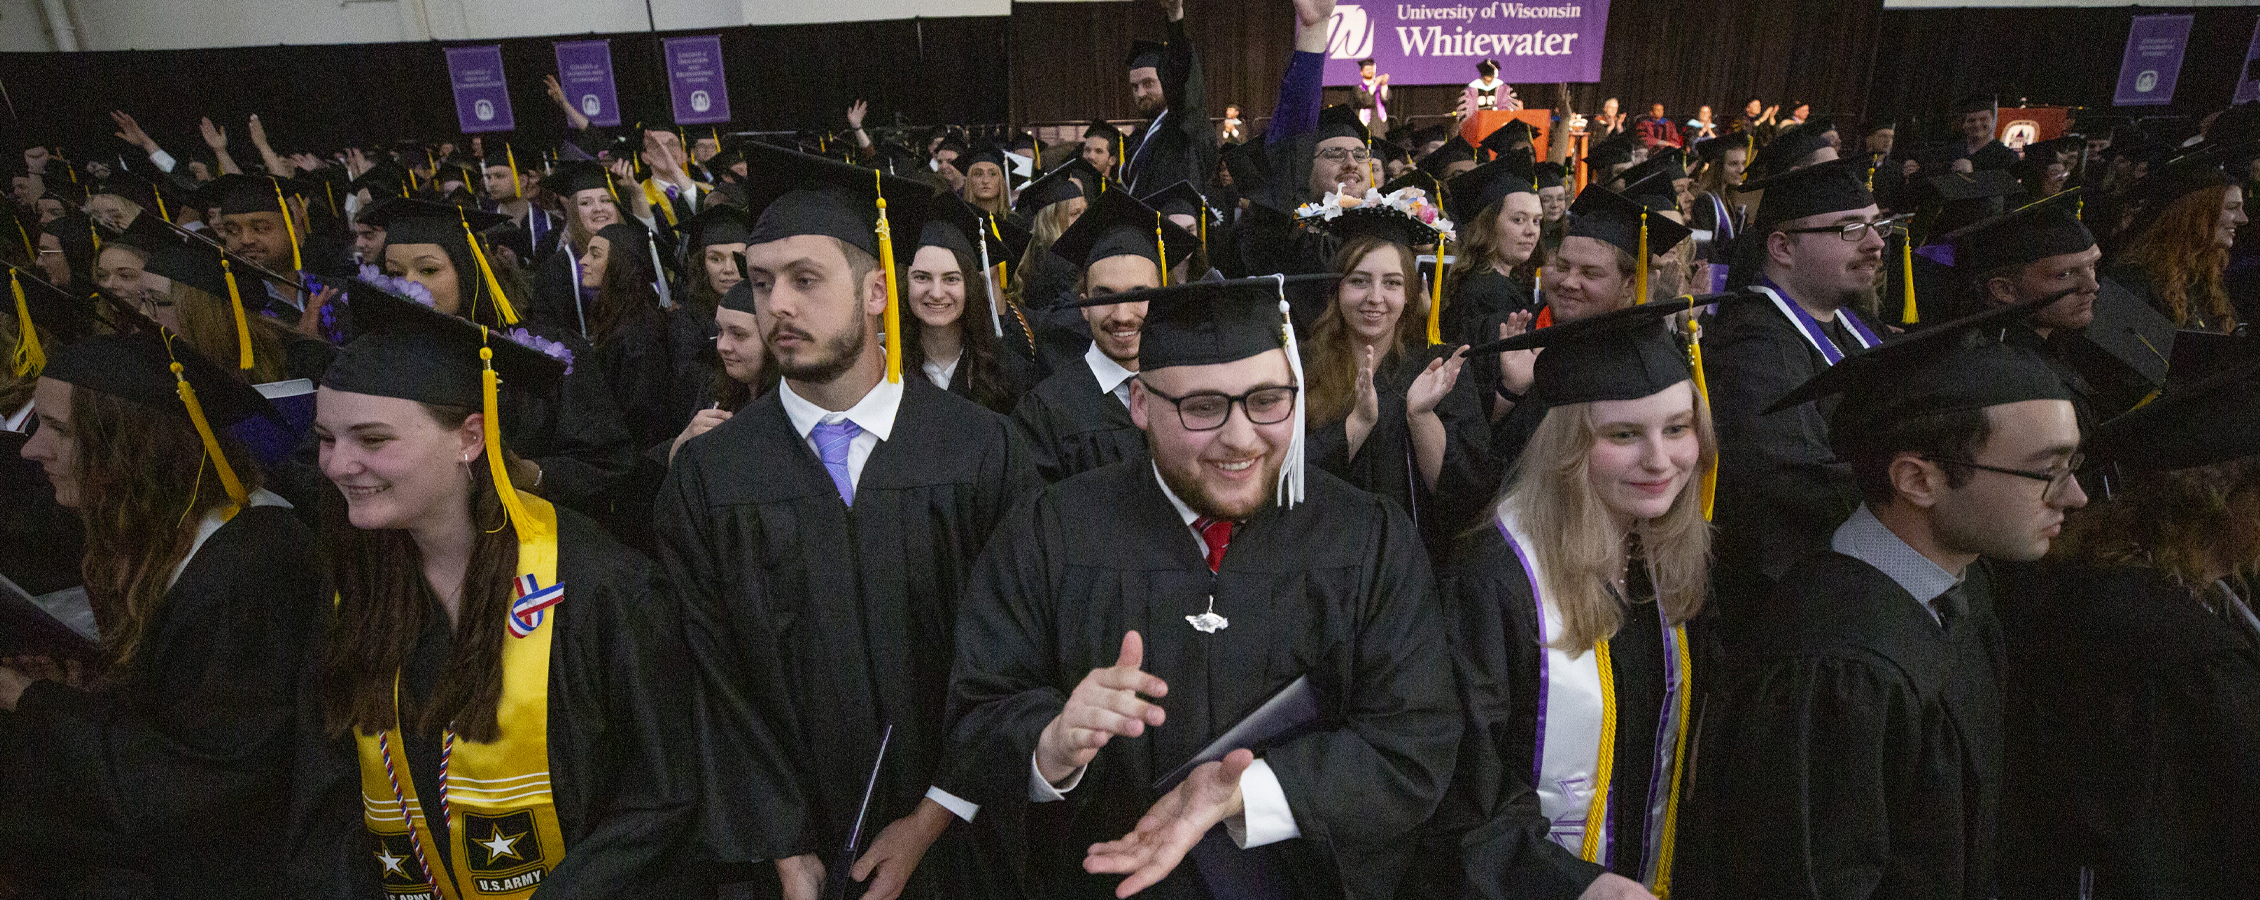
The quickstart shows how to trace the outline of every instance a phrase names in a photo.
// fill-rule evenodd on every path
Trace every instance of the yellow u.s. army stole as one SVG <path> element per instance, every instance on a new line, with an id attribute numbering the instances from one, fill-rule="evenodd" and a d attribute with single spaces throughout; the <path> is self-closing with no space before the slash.
<path id="1" fill-rule="evenodd" d="M 410 774 L 399 727 L 377 734 L 356 733 L 366 827 L 380 845 L 374 856 L 387 895 L 402 900 L 475 900 L 529 897 L 563 858 L 565 848 L 551 790 L 547 749 L 548 672 L 556 616 L 547 614 L 564 596 L 557 578 L 557 525 L 552 505 L 521 491 L 518 496 L 534 527 L 519 530 L 538 537 L 520 541 L 516 597 L 501 657 L 504 681 L 498 713 L 501 737 L 493 743 L 460 742 L 449 728 L 440 760 L 441 795 L 435 801 L 450 830 L 444 865 Z"/>

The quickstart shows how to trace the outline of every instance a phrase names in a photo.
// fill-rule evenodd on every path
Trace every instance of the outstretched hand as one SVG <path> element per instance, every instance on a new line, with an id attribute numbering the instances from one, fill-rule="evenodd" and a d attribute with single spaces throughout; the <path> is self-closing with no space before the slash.
<path id="1" fill-rule="evenodd" d="M 1164 697 L 1169 687 L 1161 678 L 1141 671 L 1143 651 L 1141 635 L 1134 630 L 1125 633 L 1116 664 L 1089 672 L 1075 688 L 1059 715 L 1046 725 L 1037 742 L 1036 757 L 1039 771 L 1047 781 L 1058 784 L 1088 764 L 1102 747 L 1115 736 L 1138 737 L 1146 728 L 1162 726 L 1166 717 L 1161 707 L 1140 697 Z"/>
<path id="2" fill-rule="evenodd" d="M 220 151 L 226 148 L 228 140 L 226 130 L 218 126 L 208 117 L 200 118 L 200 128 L 203 139 L 207 146 L 216 151 Z"/>
<path id="3" fill-rule="evenodd" d="M 1459 347 L 1450 356 L 1432 360 L 1407 390 L 1408 416 L 1418 416 L 1432 413 L 1453 388 L 1466 360 L 1466 347 Z"/>
<path id="4" fill-rule="evenodd" d="M 1116 891 L 1117 898 L 1126 898 L 1163 880 L 1212 827 L 1245 809 L 1239 780 L 1255 759 L 1252 751 L 1239 748 L 1221 760 L 1200 765 L 1184 781 L 1154 804 L 1126 837 L 1090 846 L 1083 867 L 1092 874 L 1128 874 Z"/>
<path id="5" fill-rule="evenodd" d="M 1534 379 L 1534 365 L 1539 351 L 1534 350 L 1504 351 L 1499 354 L 1501 371 L 1501 388 L 1517 396 L 1526 392 Z M 1526 311 L 1519 311 L 1510 315 L 1499 326 L 1498 337 L 1502 340 L 1528 333 L 1533 315 Z"/>
<path id="6" fill-rule="evenodd" d="M 155 142 L 142 129 L 130 114 L 113 110 L 110 115 L 118 130 L 115 135 L 119 140 L 142 148 L 146 151 L 154 150 Z"/>

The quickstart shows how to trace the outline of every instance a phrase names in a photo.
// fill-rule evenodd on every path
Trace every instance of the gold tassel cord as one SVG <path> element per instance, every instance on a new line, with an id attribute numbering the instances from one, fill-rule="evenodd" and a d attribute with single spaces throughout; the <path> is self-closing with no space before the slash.
<path id="1" fill-rule="evenodd" d="M 186 378 L 182 364 L 175 360 L 168 365 L 176 380 L 176 390 L 202 443 L 206 455 L 211 459 L 225 491 L 238 508 L 248 502 L 248 495 L 236 473 L 226 459 L 192 386 Z M 169 354 L 171 336 L 165 337 Z"/>
<path id="2" fill-rule="evenodd" d="M 153 185 L 151 194 L 152 198 L 155 202 L 160 219 L 168 223 L 172 221 L 162 198 L 161 191 L 156 190 Z"/>
<path id="3" fill-rule="evenodd" d="M 1909 233 L 1902 236 L 1902 263 L 1903 299 L 1902 322 L 1909 325 L 1920 323 L 1914 279 L 1912 235 Z"/>
<path id="4" fill-rule="evenodd" d="M 1170 266 L 1162 226 L 1162 219 L 1157 212 L 1155 231 L 1160 268 L 1160 287 L 1167 287 L 1170 283 Z"/>
<path id="5" fill-rule="evenodd" d="M 1694 673 L 1684 625 L 1674 625 L 1671 630 L 1676 658 L 1681 676 L 1675 690 L 1674 705 L 1677 709 L 1672 768 L 1657 854 L 1656 879 L 1653 892 L 1659 900 L 1669 900 L 1677 834 L 1676 825 L 1680 799 L 1684 792 L 1683 779 L 1689 735 Z"/>
<path id="6" fill-rule="evenodd" d="M 14 374 L 19 378 L 30 378 L 42 372 L 46 361 L 43 348 L 28 306 L 28 301 L 17 272 L 10 267 L 10 285 L 18 327 L 18 338 L 12 361 Z"/>
<path id="7" fill-rule="evenodd" d="M 887 210 L 887 201 L 883 193 L 883 174 L 873 169 L 877 214 L 874 230 L 885 285 L 886 299 L 883 314 L 886 355 L 886 378 L 889 383 L 900 383 L 902 379 L 902 340 L 899 308 L 896 303 L 897 287 L 894 251 L 891 242 L 891 230 Z"/>
<path id="8" fill-rule="evenodd" d="M 504 293 L 479 241 L 469 228 L 466 216 L 459 209 L 459 219 L 482 278 L 484 286 L 491 297 L 499 320 L 506 325 L 518 325 L 521 319 Z"/>
<path id="9" fill-rule="evenodd" d="M 278 180 L 274 182 L 278 205 L 286 225 L 286 234 L 289 238 L 292 255 L 292 270 L 294 274 L 304 270 L 298 238 L 290 207 Z"/>
<path id="10" fill-rule="evenodd" d="M 1606 823 L 1610 785 L 1613 772 L 1613 760 L 1617 713 L 1613 672 L 1608 640 L 1604 639 L 1595 644 L 1594 650 L 1602 702 L 1601 732 L 1596 762 L 1593 793 L 1585 820 L 1580 856 L 1588 862 L 1598 862 L 1600 854 L 1600 840 Z"/>
<path id="11" fill-rule="evenodd" d="M 523 199 L 522 184 L 522 178 L 518 167 L 515 161 L 514 151 L 507 143 L 505 147 L 506 157 L 512 177 L 513 199 Z"/>
<path id="12" fill-rule="evenodd" d="M 1633 301 L 1635 305 L 1645 304 L 1649 299 L 1649 241 L 1648 212 L 1643 208 L 1640 219 L 1640 228 L 1637 246 L 1635 295 Z"/>
<path id="13" fill-rule="evenodd" d="M 510 479 L 502 445 L 498 396 L 500 380 L 492 365 L 493 349 L 483 343 L 490 339 L 490 331 L 481 326 L 482 344 L 479 351 L 482 367 L 482 429 L 485 442 L 485 453 L 491 479 L 506 514 L 506 524 L 514 527 L 521 544 L 535 542 L 547 536 L 540 520 L 528 514 Z"/>
<path id="14" fill-rule="evenodd" d="M 1448 245 L 1448 239 L 1439 235 L 1436 251 L 1436 262 L 1431 281 L 1431 302 L 1426 324 L 1426 336 L 1430 347 L 1443 344 L 1440 319 L 1443 302 L 1441 290 L 1444 273 L 1444 259 Z"/>
<path id="15" fill-rule="evenodd" d="M 1694 308 L 1694 296 L 1687 296 L 1690 314 L 1685 327 L 1689 334 L 1689 359 L 1694 387 L 1703 406 L 1709 407 L 1709 397 L 1700 341 L 1700 325 L 1691 314 Z M 1711 521 L 1714 512 L 1718 471 L 1718 464 L 1714 453 L 1714 458 L 1701 474 L 1701 511 L 1705 521 Z"/>
<path id="16" fill-rule="evenodd" d="M 240 370 L 251 370 L 255 364 L 246 308 L 242 300 L 237 279 L 227 258 L 223 253 L 221 260 L 224 278 L 228 288 L 230 304 L 239 346 L 238 366 Z"/>

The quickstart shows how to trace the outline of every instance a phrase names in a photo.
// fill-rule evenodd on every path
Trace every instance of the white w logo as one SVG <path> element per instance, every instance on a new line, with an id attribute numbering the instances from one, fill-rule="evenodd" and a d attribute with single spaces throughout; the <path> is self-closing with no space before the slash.
<path id="1" fill-rule="evenodd" d="M 1351 4 L 1338 4 L 1332 17 L 1328 47 L 1330 58 L 1356 60 L 1371 56 L 1374 38 L 1374 26 L 1361 7 Z"/>

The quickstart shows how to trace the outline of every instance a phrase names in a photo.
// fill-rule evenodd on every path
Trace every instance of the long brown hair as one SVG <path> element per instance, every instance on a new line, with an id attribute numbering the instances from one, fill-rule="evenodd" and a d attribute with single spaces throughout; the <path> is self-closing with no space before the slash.
<path id="1" fill-rule="evenodd" d="M 325 659 L 324 704 L 326 729 L 332 737 L 343 737 L 349 729 L 371 734 L 398 726 L 413 732 L 430 733 L 449 726 L 467 741 L 491 742 L 499 737 L 498 709 L 502 688 L 501 654 L 518 562 L 517 530 L 508 526 L 483 454 L 464 466 L 472 486 L 470 512 L 476 533 L 453 634 L 453 650 L 429 702 L 414 710 L 396 707 L 397 677 L 432 618 L 446 615 L 424 575 L 420 550 L 405 530 L 363 530 L 351 525 L 342 496 L 335 489 L 323 493 L 323 534 L 332 582 L 339 598 L 337 630 Z M 473 410 L 424 404 L 425 411 L 443 428 L 460 429 Z"/>
<path id="2" fill-rule="evenodd" d="M 2110 567 L 2134 567 L 2156 570 L 2195 593 L 2203 590 L 2215 578 L 2260 572 L 2260 458 L 2248 458 L 2212 466 L 2164 473 L 2146 473 L 2126 479 L 2120 490 L 2069 517 L 2050 549 L 2050 559 Z"/>
<path id="3" fill-rule="evenodd" d="M 1605 588 L 1626 566 L 1625 536 L 1618 534 L 1606 505 L 1590 486 L 1588 471 L 1591 452 L 1600 437 L 1592 403 L 1561 406 L 1548 410 L 1516 465 L 1514 476 L 1496 508 L 1515 517 L 1546 580 L 1540 587 L 1561 612 L 1564 630 L 1552 646 L 1578 654 L 1617 633 L 1624 621 L 1624 609 Z M 1689 621 L 1701 610 L 1707 592 L 1711 534 L 1701 512 L 1701 475 L 1716 459 L 1717 443 L 1708 406 L 1695 394 L 1695 422 L 1701 449 L 1694 473 L 1665 515 L 1636 524 L 1656 597 L 1666 618 L 1675 624 Z"/>
<path id="4" fill-rule="evenodd" d="M 664 319 L 665 313 L 660 308 L 647 244 L 631 247 L 623 245 L 613 247 L 607 258 L 595 301 L 590 314 L 589 341 L 600 345 L 628 325 L 646 319 Z"/>
<path id="5" fill-rule="evenodd" d="M 85 553 L 81 572 L 114 676 L 133 662 L 149 627 L 158 615 L 175 570 L 188 555 L 204 514 L 232 503 L 211 465 L 199 436 L 186 418 L 154 413 L 148 406 L 96 390 L 73 386 L 69 413 L 76 446 L 74 473 L 79 485 L 79 510 L 85 526 Z M 215 431 L 223 453 L 247 492 L 260 487 L 260 470 L 244 446 L 223 429 Z"/>
<path id="6" fill-rule="evenodd" d="M 207 358 L 222 361 L 252 384 L 278 381 L 287 377 L 286 339 L 287 327 L 277 320 L 254 313 L 246 313 L 255 366 L 247 371 L 233 369 L 240 347 L 231 305 L 228 300 L 176 280 L 169 291 L 181 337 Z M 256 288 L 255 281 L 246 286 Z"/>
<path id="7" fill-rule="evenodd" d="M 1445 278 L 1443 293 L 1449 307 L 1451 298 L 1457 298 L 1461 285 L 1472 275 L 1494 270 L 1496 265 L 1505 261 L 1501 256 L 1504 240 L 1498 221 L 1504 198 L 1499 202 L 1487 207 L 1470 222 L 1454 222 L 1460 239 L 1455 247 L 1456 259 Z"/>
<path id="8" fill-rule="evenodd" d="M 1066 200 L 1045 206 L 1034 215 L 1030 228 L 1032 237 L 1016 270 L 1023 277 L 1013 279 L 1007 284 L 1006 296 L 1013 304 L 1025 304 L 1024 279 L 1027 273 L 1035 272 L 1056 241 L 1070 225 Z"/>
<path id="9" fill-rule="evenodd" d="M 2235 330 L 2236 314 L 2221 281 L 2229 253 L 2212 242 L 2229 185 L 2223 185 L 2198 190 L 2169 203 L 2152 223 L 2138 232 L 2120 259 L 2148 274 L 2156 297 L 2166 306 L 2162 311 L 2179 326 L 2191 325 L 2193 307 L 2224 333 Z"/>
<path id="10" fill-rule="evenodd" d="M 1317 428 L 1346 419 L 1357 403 L 1356 379 L 1361 362 L 1354 346 L 1355 340 L 1340 308 L 1338 281 L 1327 305 L 1318 318 L 1309 341 L 1301 346 L 1304 370 L 1310 384 L 1307 396 L 1310 425 Z M 1399 255 L 1405 279 L 1406 302 L 1383 356 L 1376 361 L 1376 374 L 1387 370 L 1408 346 L 1423 346 L 1428 298 L 1420 283 L 1416 259 L 1411 248 L 1379 237 L 1359 237 L 1344 245 L 1334 258 L 1332 269 L 1336 275 L 1348 275 L 1372 253 L 1393 248 Z"/>
<path id="11" fill-rule="evenodd" d="M 998 363 L 1000 339 L 995 336 L 986 310 L 976 312 L 975 305 L 989 306 L 989 279 L 976 258 L 956 250 L 949 250 L 963 277 L 964 300 L 959 319 L 963 357 L 960 365 L 970 366 L 967 375 L 971 399 L 1001 414 L 1008 414 L 1020 398 L 1012 394 Z M 927 362 L 921 338 L 923 322 L 906 311 L 900 320 L 904 328 L 903 347 L 905 370 L 913 370 Z M 900 261 L 899 283 L 909 285 L 908 260 Z M 902 302 L 908 304 L 908 290 L 905 286 Z"/>

